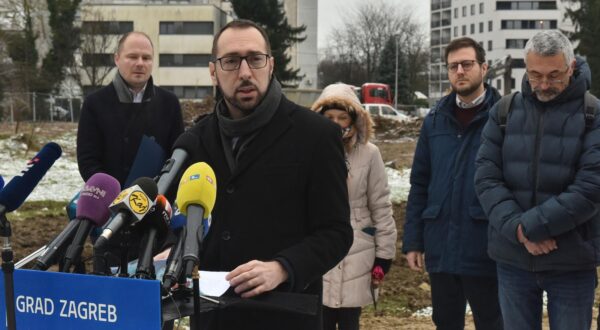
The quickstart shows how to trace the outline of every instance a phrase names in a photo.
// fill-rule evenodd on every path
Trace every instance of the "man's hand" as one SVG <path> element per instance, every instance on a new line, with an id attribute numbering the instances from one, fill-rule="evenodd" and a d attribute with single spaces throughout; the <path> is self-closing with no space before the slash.
<path id="1" fill-rule="evenodd" d="M 423 253 L 419 251 L 411 251 L 406 254 L 406 259 L 410 268 L 411 269 L 417 271 L 423 271 L 424 260 L 423 257 Z"/>
<path id="2" fill-rule="evenodd" d="M 282 265 L 276 261 L 265 262 L 253 260 L 245 264 L 240 265 L 228 274 L 225 279 L 228 280 L 230 285 L 236 289 L 233 290 L 244 298 L 249 298 L 260 294 L 267 291 L 271 291 L 288 278 L 288 274 Z"/>
<path id="3" fill-rule="evenodd" d="M 535 256 L 547 254 L 554 250 L 558 248 L 555 239 L 549 239 L 538 242 L 532 242 L 527 239 L 524 234 L 522 229 L 522 225 L 519 223 L 517 230 L 517 235 L 518 239 L 526 248 L 529 253 Z"/>

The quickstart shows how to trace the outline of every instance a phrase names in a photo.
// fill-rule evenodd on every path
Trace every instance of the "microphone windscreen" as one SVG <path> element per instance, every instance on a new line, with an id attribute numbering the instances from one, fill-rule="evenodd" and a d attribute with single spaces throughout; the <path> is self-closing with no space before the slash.
<path id="1" fill-rule="evenodd" d="M 174 143 L 172 150 L 181 149 L 185 150 L 188 154 L 192 154 L 197 148 L 199 144 L 199 137 L 196 135 L 188 131 L 189 132 L 185 132 L 178 137 Z"/>
<path id="2" fill-rule="evenodd" d="M 85 183 L 83 189 L 81 190 L 77 204 L 76 213 L 76 217 L 80 219 L 87 219 L 93 222 L 96 227 L 104 226 L 110 215 L 109 206 L 120 192 L 120 183 L 113 177 L 107 174 L 101 173 L 96 173 Z"/>
<path id="3" fill-rule="evenodd" d="M 207 218 L 212 211 L 216 200 L 216 178 L 213 170 L 206 162 L 200 162 L 192 165 L 184 172 L 180 181 L 179 188 L 177 192 L 176 202 L 182 214 L 187 215 L 187 207 L 190 205 L 200 205 L 204 210 L 203 218 Z"/>
<path id="4" fill-rule="evenodd" d="M 132 184 L 132 186 L 137 185 L 141 188 L 143 192 L 147 195 L 150 200 L 155 200 L 158 194 L 158 188 L 156 182 L 152 179 L 148 177 L 143 177 L 136 179 Z"/>
<path id="5" fill-rule="evenodd" d="M 5 206 L 7 213 L 19 208 L 48 170 L 61 155 L 63 151 L 58 144 L 51 142 L 43 147 L 27 164 L 27 168 L 21 172 L 22 176 L 15 176 L 0 192 L 0 205 Z"/>
<path id="6" fill-rule="evenodd" d="M 172 217 L 170 225 L 169 224 L 170 229 L 175 230 L 181 228 L 185 226 L 187 221 L 185 216 L 179 212 L 176 212 L 174 216 Z"/>

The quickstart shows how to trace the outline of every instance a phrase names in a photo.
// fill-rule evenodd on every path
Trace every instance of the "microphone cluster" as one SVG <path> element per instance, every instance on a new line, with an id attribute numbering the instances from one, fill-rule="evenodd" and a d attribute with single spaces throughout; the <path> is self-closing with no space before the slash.
<path id="1" fill-rule="evenodd" d="M 131 186 L 122 190 L 117 180 L 108 174 L 97 173 L 87 180 L 79 193 L 79 198 L 76 204 L 76 215 L 52 241 L 38 250 L 32 268 L 38 270 L 46 270 L 53 265 L 59 263 L 61 272 L 71 272 L 73 265 L 79 264 L 85 241 L 94 228 L 101 228 L 101 233 L 94 243 L 93 262 L 93 273 L 101 275 L 111 274 L 107 255 L 119 240 L 131 238 L 126 233 L 135 233 L 140 239 L 137 268 L 133 277 L 153 280 L 156 276 L 152 258 L 170 238 L 174 238 L 163 278 L 163 293 L 168 292 L 177 283 L 189 283 L 189 279 L 198 269 L 203 238 L 208 230 L 208 220 L 216 200 L 216 175 L 207 163 L 195 163 L 183 170 L 198 145 L 199 138 L 192 133 L 186 132 L 179 137 L 174 145 L 172 155 L 156 178 L 141 177 L 135 180 Z M 24 201 L 62 152 L 57 144 L 49 143 L 31 160 L 21 176 L 13 178 L 6 186 L 0 176 L 0 216 L 17 209 Z M 171 196 L 176 178 L 180 178 L 173 208 L 167 196 Z"/>

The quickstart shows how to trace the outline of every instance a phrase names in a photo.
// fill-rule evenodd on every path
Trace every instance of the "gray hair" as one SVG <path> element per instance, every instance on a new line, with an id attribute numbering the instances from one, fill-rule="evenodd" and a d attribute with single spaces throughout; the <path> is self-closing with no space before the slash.
<path id="1" fill-rule="evenodd" d="M 533 52 L 541 56 L 553 56 L 562 52 L 564 56 L 567 65 L 571 65 L 575 58 L 573 47 L 569 39 L 562 33 L 558 30 L 545 30 L 535 34 L 526 44 L 524 51 L 525 53 L 525 61 L 529 52 Z"/>

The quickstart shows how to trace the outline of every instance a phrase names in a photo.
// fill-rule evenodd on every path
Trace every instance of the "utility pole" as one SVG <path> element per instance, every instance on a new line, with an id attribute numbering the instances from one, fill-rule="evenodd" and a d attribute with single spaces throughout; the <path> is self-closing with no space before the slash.
<path id="1" fill-rule="evenodd" d="M 394 36 L 395 44 L 395 54 L 396 52 L 395 61 L 395 79 L 394 98 L 394 108 L 397 109 L 398 97 L 398 61 L 399 53 L 398 44 L 398 40 L 397 36 L 398 35 Z"/>

